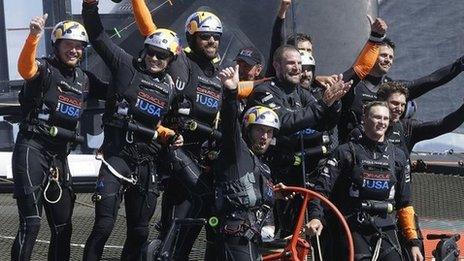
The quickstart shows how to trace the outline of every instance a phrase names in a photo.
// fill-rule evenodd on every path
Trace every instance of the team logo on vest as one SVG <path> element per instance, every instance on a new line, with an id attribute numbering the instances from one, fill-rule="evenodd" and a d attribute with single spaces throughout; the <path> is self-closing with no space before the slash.
<path id="1" fill-rule="evenodd" d="M 186 84 L 185 82 L 179 79 L 177 79 L 175 83 L 176 90 L 177 88 L 180 92 L 181 91 L 185 88 Z"/>
<path id="2" fill-rule="evenodd" d="M 220 94 L 200 86 L 198 86 L 197 89 L 197 95 L 196 102 L 209 108 L 219 109 L 218 108 L 219 106 Z"/>
<path id="3" fill-rule="evenodd" d="M 80 116 L 81 111 L 82 107 L 82 103 L 79 99 L 72 97 L 59 94 L 58 97 L 58 101 L 56 109 L 56 111 L 63 115 L 64 115 L 69 118 L 79 118 Z"/>
<path id="4" fill-rule="evenodd" d="M 296 136 L 300 135 L 301 132 L 303 136 L 311 136 L 315 134 L 316 132 L 316 131 L 310 128 L 307 128 L 301 131 L 296 132 L 294 135 Z"/>
<path id="5" fill-rule="evenodd" d="M 362 187 L 365 188 L 372 190 L 379 190 L 383 191 L 391 189 L 390 188 L 389 182 L 390 180 L 390 176 L 388 173 L 382 172 L 367 172 L 367 171 L 362 174 L 363 182 Z"/>
<path id="6" fill-rule="evenodd" d="M 158 98 L 143 91 L 139 91 L 137 95 L 137 100 L 135 106 L 137 109 L 146 114 L 152 116 L 161 117 L 161 110 L 166 106 L 166 102 L 162 100 L 158 99 Z"/>
<path id="7" fill-rule="evenodd" d="M 265 193 L 268 198 L 273 198 L 274 194 L 273 187 L 273 183 L 268 180 L 267 182 L 266 180 L 266 185 L 267 185 L 265 189 Z"/>

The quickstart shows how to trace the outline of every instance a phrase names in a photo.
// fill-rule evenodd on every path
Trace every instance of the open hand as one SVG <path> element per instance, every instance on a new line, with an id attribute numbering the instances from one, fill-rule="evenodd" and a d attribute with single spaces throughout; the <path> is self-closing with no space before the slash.
<path id="1" fill-rule="evenodd" d="M 239 75 L 238 73 L 239 69 L 239 65 L 236 65 L 234 69 L 234 67 L 229 67 L 224 69 L 219 73 L 219 77 L 224 87 L 230 90 L 235 90 L 237 87 L 239 80 Z"/>
<path id="2" fill-rule="evenodd" d="M 341 99 L 349 90 L 350 89 L 353 82 L 352 80 L 348 82 L 344 82 L 343 79 L 343 75 L 341 74 L 337 76 L 337 80 L 335 83 L 325 90 L 322 99 L 326 105 L 330 107 L 335 102 Z"/>

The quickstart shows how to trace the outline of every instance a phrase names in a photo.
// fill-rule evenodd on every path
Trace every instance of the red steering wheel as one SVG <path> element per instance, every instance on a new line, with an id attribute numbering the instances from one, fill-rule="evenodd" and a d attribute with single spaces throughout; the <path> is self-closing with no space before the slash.
<path id="1" fill-rule="evenodd" d="M 303 196 L 303 202 L 300 209 L 297 222 L 291 239 L 287 244 L 282 252 L 270 254 L 262 257 L 264 261 L 277 260 L 286 260 L 301 261 L 305 260 L 310 251 L 310 244 L 303 238 L 299 237 L 305 218 L 305 213 L 308 203 L 312 199 L 318 199 L 334 213 L 341 224 L 348 244 L 348 261 L 354 261 L 354 247 L 350 229 L 344 217 L 334 204 L 324 197 L 317 193 L 310 190 L 298 187 L 286 187 L 277 189 L 276 191 L 294 192 Z"/>

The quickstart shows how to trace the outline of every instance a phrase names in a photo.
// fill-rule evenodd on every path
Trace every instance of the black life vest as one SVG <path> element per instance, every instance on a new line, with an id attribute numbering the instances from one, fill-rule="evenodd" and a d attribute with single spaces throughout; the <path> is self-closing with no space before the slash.
<path id="1" fill-rule="evenodd" d="M 244 211 L 261 207 L 262 205 L 266 205 L 272 208 L 274 204 L 275 196 L 274 198 L 273 184 L 271 180 L 271 172 L 268 166 L 262 162 L 254 155 L 252 155 L 255 166 L 252 172 L 247 172 L 242 175 L 238 179 L 229 181 L 219 182 L 216 187 L 216 206 L 219 211 L 223 213 L 230 213 L 236 211 Z"/>
<path id="2" fill-rule="evenodd" d="M 55 65 L 56 62 L 48 58 L 37 60 L 44 68 L 44 75 L 35 80 L 27 81 L 20 92 L 19 97 L 23 118 L 23 124 L 38 124 L 43 123 L 51 126 L 55 126 L 74 131 L 85 107 L 85 101 L 88 95 L 88 79 L 86 74 L 77 66 L 74 71 L 74 77 L 70 77 L 66 78 Z"/>
<path id="3" fill-rule="evenodd" d="M 377 154 L 375 158 L 368 157 L 365 153 L 356 153 L 356 148 L 353 155 L 355 155 L 351 179 L 352 183 L 350 189 L 350 197 L 355 198 L 359 198 L 359 200 L 369 200 L 390 201 L 394 199 L 395 193 L 395 187 L 397 180 L 395 173 L 395 162 L 393 145 L 389 144 L 384 152 Z"/>
<path id="4" fill-rule="evenodd" d="M 222 103 L 223 90 L 221 82 L 217 75 L 217 68 L 212 63 L 204 65 L 203 69 L 198 63 L 194 62 L 194 53 L 186 53 L 189 72 L 189 79 L 187 83 L 183 82 L 178 79 L 175 84 L 178 95 L 175 107 L 187 113 L 181 113 L 175 112 L 167 121 L 171 127 L 181 130 L 184 128 L 183 123 L 187 120 L 194 120 L 211 128 L 214 128 Z M 184 132 L 183 135 L 186 143 L 194 143 L 197 141 L 203 141 L 209 137 L 209 134 L 195 133 Z"/>
<path id="5" fill-rule="evenodd" d="M 154 79 L 148 75 L 138 72 L 134 76 L 129 86 L 123 93 L 118 95 L 119 103 L 124 101 L 128 104 L 125 105 L 121 104 L 118 106 L 127 106 L 127 115 L 130 119 L 135 121 L 143 126 L 154 130 L 156 126 L 166 114 L 170 107 L 170 101 L 173 91 L 172 82 L 169 75 L 165 75 L 164 82 L 156 78 Z"/>

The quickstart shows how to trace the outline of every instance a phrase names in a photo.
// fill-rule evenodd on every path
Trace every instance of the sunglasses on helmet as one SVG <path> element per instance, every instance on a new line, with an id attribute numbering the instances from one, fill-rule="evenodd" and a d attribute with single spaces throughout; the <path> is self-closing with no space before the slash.
<path id="1" fill-rule="evenodd" d="M 215 41 L 219 41 L 221 36 L 221 34 L 217 33 L 199 33 L 198 36 L 201 40 L 209 40 L 212 36 Z"/>
<path id="2" fill-rule="evenodd" d="M 169 52 L 165 52 L 151 48 L 147 48 L 146 51 L 146 55 L 152 57 L 156 56 L 157 59 L 164 60 L 169 58 L 173 55 Z"/>
<path id="3" fill-rule="evenodd" d="M 316 68 L 315 67 L 314 65 L 302 65 L 302 71 L 312 71 Z"/>

